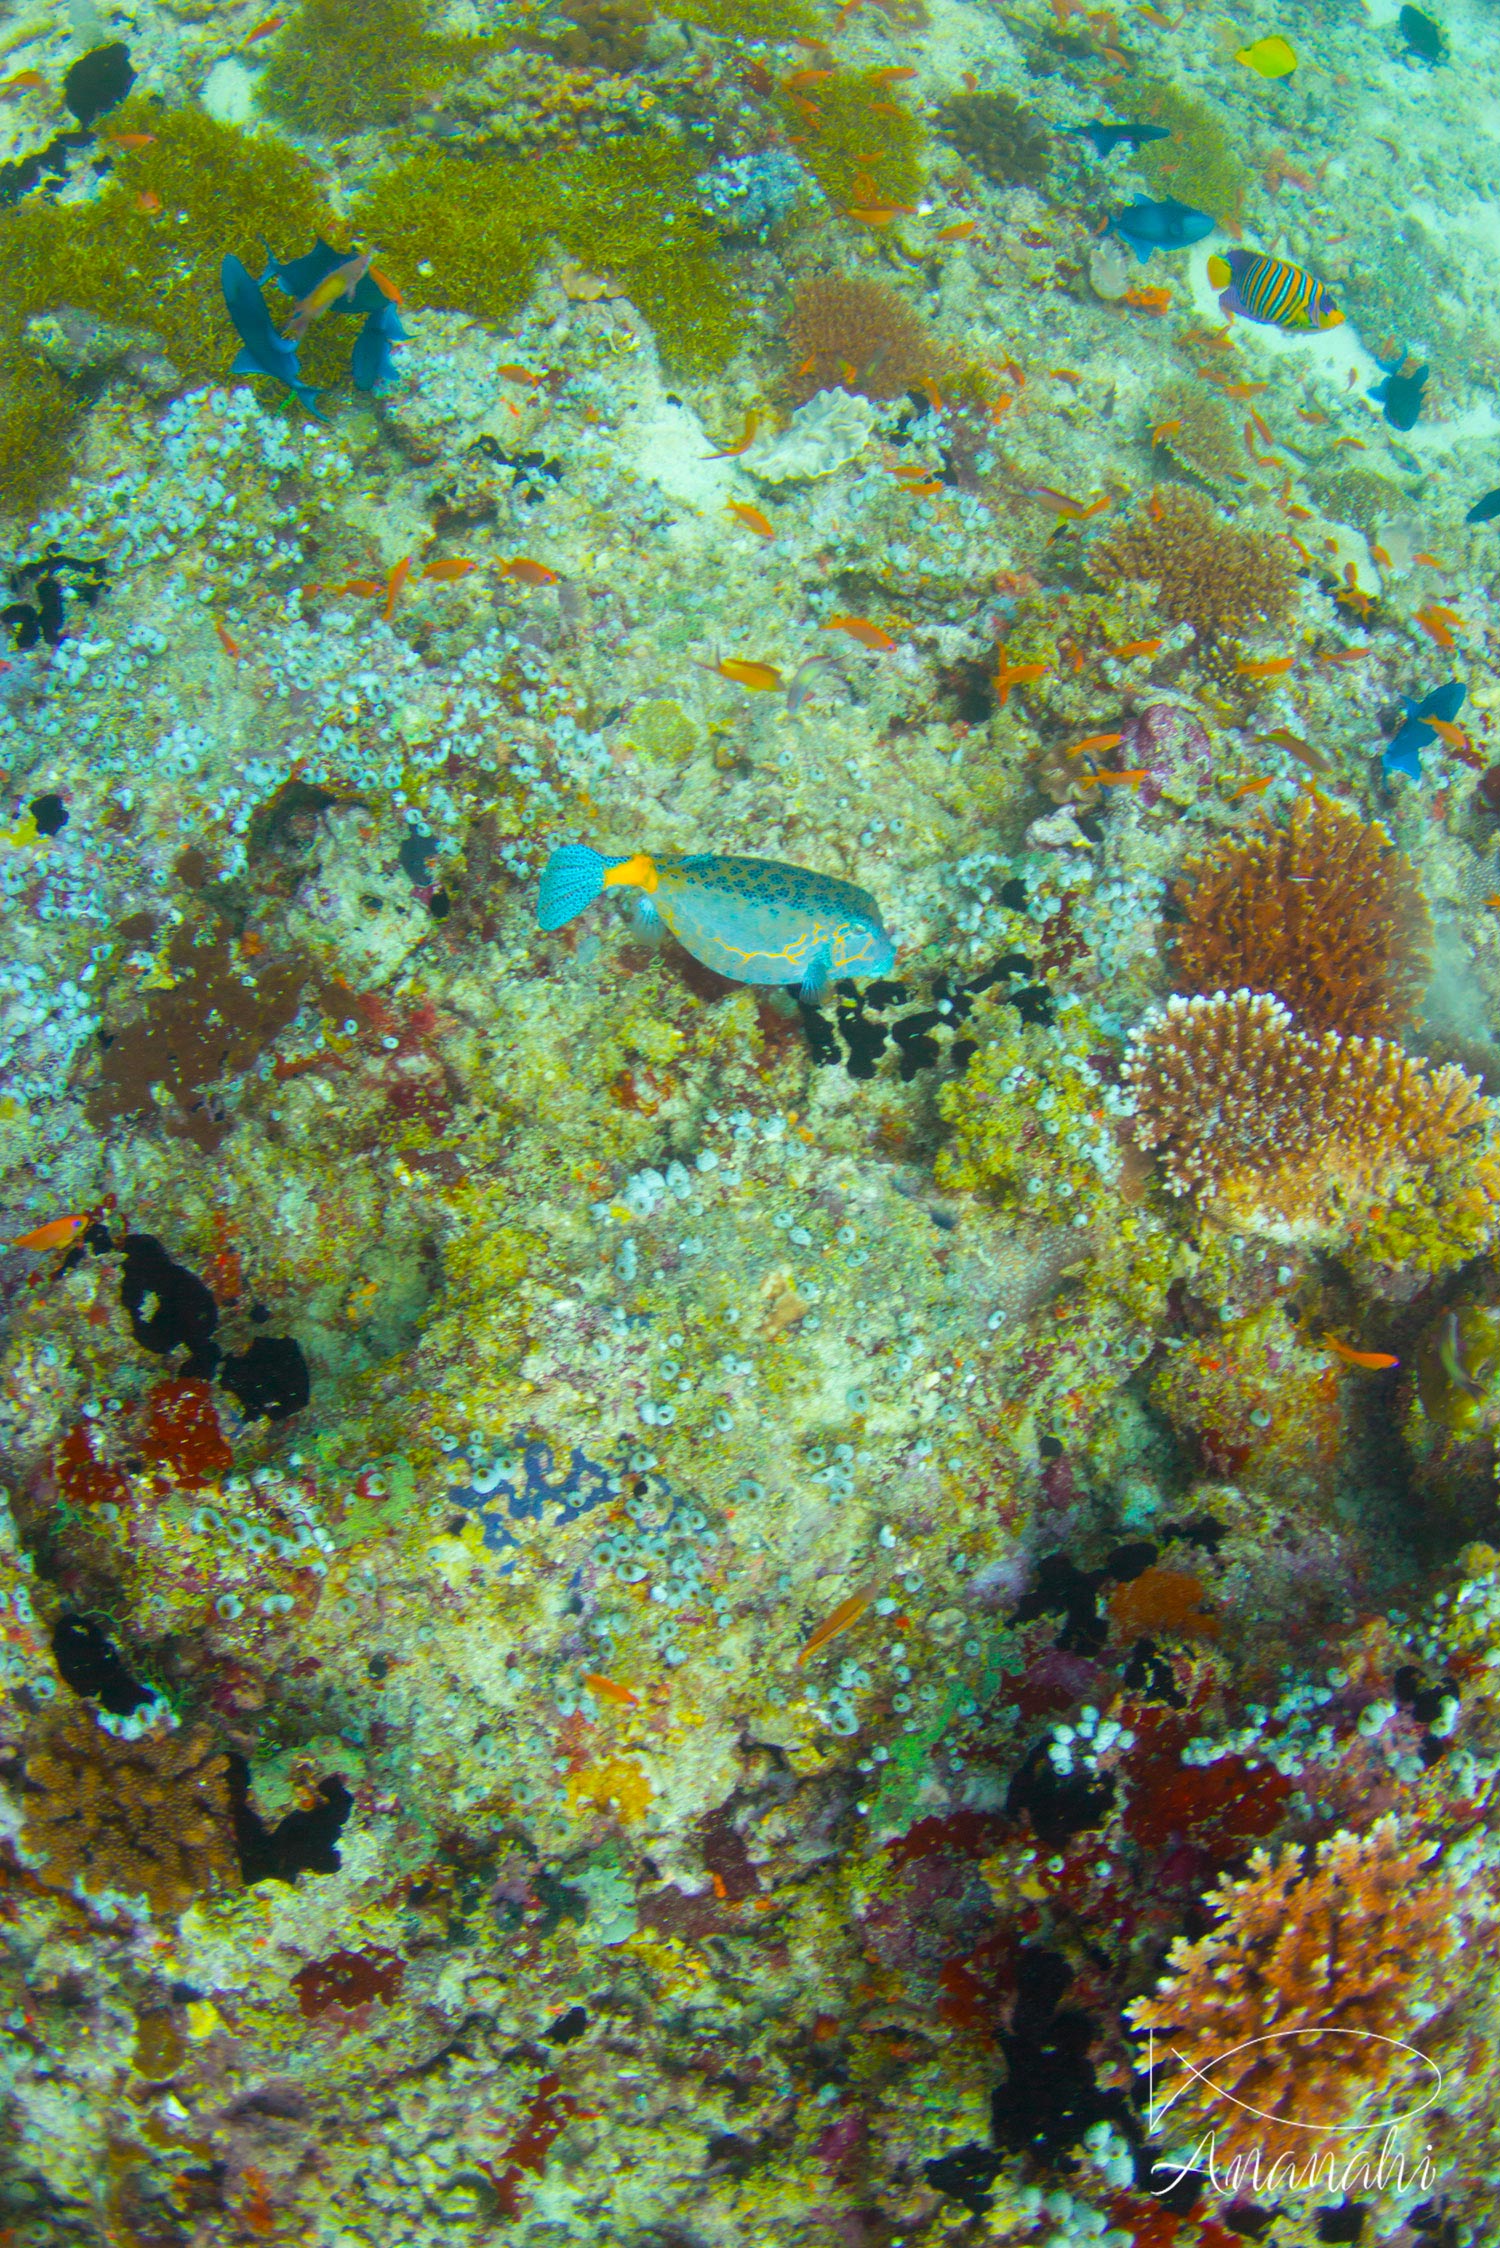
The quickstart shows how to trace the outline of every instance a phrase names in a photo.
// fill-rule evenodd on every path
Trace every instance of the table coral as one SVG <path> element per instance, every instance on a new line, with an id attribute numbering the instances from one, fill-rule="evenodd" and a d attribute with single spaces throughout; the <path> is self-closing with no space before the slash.
<path id="1" fill-rule="evenodd" d="M 1228 1221 L 1295 1239 L 1346 1235 L 1357 1217 L 1408 1175 L 1435 1170 L 1460 1157 L 1485 1131 L 1490 1113 L 1476 1082 L 1453 1064 L 1434 1070 L 1386 1041 L 1301 1032 L 1279 1000 L 1244 990 L 1170 1001 L 1135 1032 L 1123 1073 L 1136 1098 L 1136 1142 L 1162 1156 L 1167 1188 L 1176 1195 L 1197 1194 Z"/>
<path id="2" fill-rule="evenodd" d="M 1413 1013 L 1425 981 L 1431 926 L 1415 869 L 1380 827 L 1316 794 L 1299 796 L 1285 828 L 1266 826 L 1222 837 L 1187 861 L 1177 884 L 1185 919 L 1172 940 L 1174 979 L 1181 990 L 1198 994 L 1242 988 L 1275 995 L 1291 1009 L 1300 1029 L 1388 1037 L 1399 1033 Z"/>
<path id="3" fill-rule="evenodd" d="M 156 1730 L 134 1738 L 106 1731 L 88 1706 L 74 1705 L 41 1722 L 24 1744 L 26 1782 L 21 1847 L 48 1888 L 73 1888 L 87 1898 L 144 1898 L 154 1917 L 173 1918 L 205 1890 L 238 1886 L 239 1875 L 229 1837 L 227 1762 L 206 1727 Z"/>
<path id="4" fill-rule="evenodd" d="M 1244 1879 L 1223 1878 L 1204 1900 L 1217 1925 L 1197 1942 L 1177 1938 L 1155 1996 L 1135 1999 L 1126 2012 L 1134 2029 L 1161 2032 L 1186 2069 L 1204 2072 L 1188 2086 L 1168 2076 L 1155 2103 L 1178 2141 L 1210 2128 L 1225 2158 L 1238 2154 L 1299 2171 L 1321 2151 L 1316 2134 L 1331 2129 L 1354 2132 L 1428 2090 L 1432 2074 L 1411 2049 L 1434 2010 L 1459 1996 L 1443 1972 L 1459 1945 L 1460 1888 L 1436 1865 L 1437 1841 L 1390 1813 L 1363 1835 L 1338 1830 L 1311 1855 L 1293 1847 L 1254 1850 Z"/>

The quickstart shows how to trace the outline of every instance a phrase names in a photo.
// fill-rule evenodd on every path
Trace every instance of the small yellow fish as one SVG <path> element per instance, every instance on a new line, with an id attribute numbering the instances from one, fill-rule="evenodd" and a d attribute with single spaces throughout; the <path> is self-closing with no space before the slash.
<path id="1" fill-rule="evenodd" d="M 1261 661 L 1238 660 L 1233 668 L 1238 675 L 1252 679 L 1265 679 L 1282 676 L 1293 668 L 1295 659 L 1289 655 Z"/>
<path id="2" fill-rule="evenodd" d="M 775 537 L 775 528 L 762 511 L 750 504 L 733 501 L 726 503 L 730 512 L 760 537 L 770 539 Z"/>
<path id="3" fill-rule="evenodd" d="M 1071 758 L 1086 753 L 1104 753 L 1120 744 L 1124 737 L 1119 733 L 1100 733 L 1085 738 L 1065 748 L 1063 754 Z"/>
<path id="4" fill-rule="evenodd" d="M 385 590 L 386 597 L 381 617 L 386 621 L 391 620 L 401 590 L 405 583 L 411 567 L 411 556 L 405 556 L 390 571 Z"/>
<path id="5" fill-rule="evenodd" d="M 1288 41 L 1279 35 L 1268 35 L 1237 51 L 1234 59 L 1262 78 L 1273 81 L 1291 75 L 1298 66 L 1298 57 Z"/>
<path id="6" fill-rule="evenodd" d="M 748 659 L 729 658 L 721 660 L 707 668 L 753 692 L 778 692 L 783 690 L 784 682 L 778 670 L 771 665 Z"/>

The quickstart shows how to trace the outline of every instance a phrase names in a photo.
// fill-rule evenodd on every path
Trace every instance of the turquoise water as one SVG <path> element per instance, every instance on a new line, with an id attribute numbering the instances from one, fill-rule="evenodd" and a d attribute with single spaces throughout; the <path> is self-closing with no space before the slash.
<path id="1" fill-rule="evenodd" d="M 0 21 L 0 1053 L 0 2239 L 25 2246 L 483 2240 L 653 2248 L 1485 2243 L 1495 2234 L 1495 1700 L 1500 762 L 1494 762 L 1494 36 L 1484 13 L 1365 7 L 1227 18 L 1150 7 L 640 4 L 73 5 Z"/>

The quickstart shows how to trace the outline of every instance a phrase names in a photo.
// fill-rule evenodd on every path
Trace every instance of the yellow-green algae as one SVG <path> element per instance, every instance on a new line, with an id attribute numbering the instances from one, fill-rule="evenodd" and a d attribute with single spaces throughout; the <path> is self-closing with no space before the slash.
<path id="1" fill-rule="evenodd" d="M 489 42 L 439 37 L 430 30 L 430 9 L 419 0 L 305 0 L 276 38 L 262 82 L 261 103 L 265 110 L 288 124 L 336 138 L 397 122 L 425 95 L 490 46 Z"/>
<path id="2" fill-rule="evenodd" d="M 678 19 L 719 38 L 763 41 L 818 35 L 820 19 L 799 0 L 687 0 L 673 11 Z"/>
<path id="3" fill-rule="evenodd" d="M 1170 85 L 1150 84 L 1141 89 L 1132 105 L 1139 119 L 1167 128 L 1172 137 L 1140 152 L 1134 159 L 1154 196 L 1171 195 L 1221 220 L 1238 217 L 1252 176 L 1236 154 L 1221 119 L 1208 105 Z"/>
<path id="4" fill-rule="evenodd" d="M 563 155 L 548 162 L 489 161 L 479 165 L 424 150 L 374 179 L 352 212 L 356 234 L 377 241 L 394 277 L 418 301 L 501 322 L 518 309 L 549 241 L 593 269 L 614 276 L 651 325 L 667 362 L 682 373 L 709 372 L 726 363 L 745 333 L 746 315 L 720 253 L 714 226 L 690 199 L 698 166 L 690 153 L 658 134 L 596 151 Z"/>
<path id="5" fill-rule="evenodd" d="M 892 89 L 873 72 L 840 71 L 811 90 L 806 99 L 784 92 L 780 98 L 789 138 L 799 158 L 832 204 L 841 209 L 869 203 L 872 185 L 877 203 L 915 203 L 925 178 L 920 160 L 925 137 L 918 118 L 893 98 Z"/>

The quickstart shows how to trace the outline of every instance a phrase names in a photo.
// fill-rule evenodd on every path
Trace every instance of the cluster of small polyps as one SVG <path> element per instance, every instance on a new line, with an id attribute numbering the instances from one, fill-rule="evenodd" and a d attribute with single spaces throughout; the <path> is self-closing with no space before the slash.
<path id="1" fill-rule="evenodd" d="M 668 1492 L 636 1489 L 623 1505 L 633 1528 L 613 1532 L 594 1545 L 593 1561 L 603 1577 L 627 1586 L 647 1585 L 650 1600 L 661 1614 L 652 1645 L 669 1667 L 676 1667 L 687 1659 L 678 1637 L 681 1622 L 726 1624 L 732 1608 L 724 1589 L 710 1590 L 706 1579 L 720 1540 L 703 1507 L 691 1502 L 675 1503 Z"/>
<path id="2" fill-rule="evenodd" d="M 1136 2236 L 1132 2232 L 1110 2225 L 1109 2217 L 1060 2186 L 1047 2191 L 1034 2185 L 1021 2188 L 1012 2198 L 1010 2207 L 1019 2217 L 1037 2222 L 1049 2219 L 1058 2228 L 1041 2236 L 1037 2248 L 1131 2248 Z"/>
<path id="3" fill-rule="evenodd" d="M 319 1578 L 325 1576 L 335 1541 L 317 1512 L 306 1487 L 291 1474 L 263 1466 L 247 1478 L 235 1475 L 225 1483 L 221 1497 L 247 1510 L 227 1513 L 222 1505 L 199 1504 L 186 1515 L 187 1529 L 207 1543 L 214 1555 L 214 1576 L 222 1588 L 213 1600 L 216 1618 L 230 1623 L 245 1613 L 247 1597 L 253 1609 L 269 1618 L 289 1614 L 296 1605 L 295 1596 L 275 1581 L 277 1562 Z M 278 1521 L 275 1529 L 255 1511 L 264 1507 Z"/>
<path id="4" fill-rule="evenodd" d="M 0 976 L 0 1073 L 10 1102 L 32 1107 L 62 1099 L 78 1053 L 99 1027 L 86 987 L 94 981 L 97 963 L 90 958 L 74 978 L 61 974 L 62 961 L 25 960 L 12 954 Z M 36 864 L 30 852 L 18 851 L 0 858 L 0 912 L 7 920 L 20 909 L 20 894 L 29 891 L 27 911 L 36 912 Z"/>
<path id="5" fill-rule="evenodd" d="M 1433 1070 L 1388 1041 L 1302 1032 L 1275 998 L 1243 990 L 1187 999 L 1175 996 L 1136 1029 L 1122 1074 L 1136 1105 L 1138 1145 L 1161 1154 L 1167 1187 L 1174 1194 L 1198 1193 L 1234 1223 L 1290 1238 L 1345 1231 L 1371 1204 L 1414 1170 L 1430 1170 L 1482 1135 L 1488 1110 L 1476 1082 L 1453 1064 Z"/>
<path id="6" fill-rule="evenodd" d="M 1037 934 L 1027 911 L 1032 887 L 1016 874 L 1010 859 L 986 850 L 966 855 L 953 867 L 953 879 L 966 896 L 953 915 L 957 929 L 968 939 L 967 955 L 970 960 L 988 957 L 1012 945 L 1024 945 Z M 1092 879 L 1091 865 L 1081 859 L 1059 869 L 1057 880 L 1064 889 L 1084 888 Z M 1061 896 L 1054 890 L 1052 896 L 1039 891 L 1030 908 L 1039 920 L 1061 909 Z"/>
<path id="7" fill-rule="evenodd" d="M 1379 1699 L 1366 1703 L 1350 1726 L 1347 1713 L 1338 1727 L 1318 1717 L 1348 1684 L 1347 1673 L 1335 1667 L 1327 1673 L 1331 1683 L 1323 1687 L 1304 1681 L 1288 1687 L 1271 1710 L 1260 1704 L 1247 1705 L 1247 1724 L 1216 1739 L 1201 1736 L 1188 1741 L 1181 1750 L 1183 1764 L 1205 1767 L 1228 1757 L 1241 1757 L 1250 1768 L 1266 1763 L 1288 1779 L 1301 1779 L 1311 1768 L 1336 1765 L 1348 1747 L 1352 1732 L 1365 1742 L 1381 1741 L 1381 1753 L 1393 1778 L 1402 1784 L 1417 1785 L 1425 1774 L 1416 1733 L 1398 1722 L 1402 1714 L 1395 1703 Z M 1445 1697 L 1436 1721 L 1422 1729 L 1446 1738 L 1456 1726 L 1460 1706 L 1453 1697 Z"/>
<path id="8" fill-rule="evenodd" d="M 1059 1776 L 1069 1775 L 1080 1769 L 1097 1773 L 1101 1758 L 1112 1750 L 1123 1755 L 1134 1745 L 1136 1735 L 1113 1718 L 1102 1717 L 1096 1706 L 1084 1705 L 1075 1725 L 1060 1723 L 1053 1726 L 1047 1754 Z"/>

